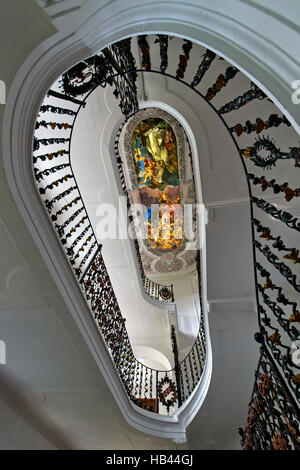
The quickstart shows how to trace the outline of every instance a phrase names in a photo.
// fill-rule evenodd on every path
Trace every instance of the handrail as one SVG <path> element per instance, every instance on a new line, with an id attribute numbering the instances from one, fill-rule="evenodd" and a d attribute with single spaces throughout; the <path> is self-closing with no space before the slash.
<path id="1" fill-rule="evenodd" d="M 101 250 L 98 250 L 81 282 L 82 287 L 91 310 L 111 354 L 112 359 L 130 399 L 136 404 L 146 410 L 157 412 L 160 405 L 162 414 L 169 413 L 171 408 L 175 406 L 180 407 L 193 392 L 200 380 L 204 369 L 206 357 L 206 345 L 204 325 L 200 324 L 199 332 L 191 349 L 182 361 L 169 370 L 159 370 L 146 366 L 135 358 L 125 324 L 125 320 L 122 315 L 102 257 Z M 180 392 L 178 391 L 175 378 L 180 373 Z M 180 394 L 180 401 L 177 399 Z"/>
<path id="2" fill-rule="evenodd" d="M 255 373 L 255 380 L 252 394 L 248 409 L 247 423 L 245 429 L 239 428 L 239 433 L 241 436 L 241 443 L 243 450 L 300 450 L 300 441 L 298 432 L 300 425 L 300 416 L 298 412 L 298 407 L 285 384 L 284 380 L 278 374 L 277 368 L 274 363 L 267 349 L 262 346 L 260 352 L 260 356 L 257 369 Z"/>
<path id="3" fill-rule="evenodd" d="M 287 291 L 287 282 L 291 284 L 299 295 L 300 288 L 294 268 L 300 263 L 299 249 L 289 242 L 285 242 L 285 230 L 300 230 L 299 219 L 293 215 L 293 208 L 287 208 L 291 201 L 300 196 L 299 182 L 295 176 L 300 166 L 300 149 L 297 136 L 291 137 L 291 131 L 287 132 L 291 125 L 285 115 L 279 115 L 276 105 L 267 118 L 258 117 L 255 113 L 255 107 L 251 107 L 250 115 L 245 123 L 232 124 L 233 113 L 243 108 L 249 109 L 248 104 L 254 101 L 258 104 L 267 100 L 267 95 L 255 84 L 250 82 L 249 89 L 216 107 L 213 103 L 217 93 L 219 104 L 223 88 L 238 75 L 236 67 L 228 67 L 221 73 L 208 89 L 202 86 L 203 80 L 208 74 L 212 64 L 218 57 L 207 49 L 191 83 L 184 79 L 189 64 L 190 52 L 193 45 L 190 41 L 183 41 L 182 52 L 179 56 L 178 68 L 175 75 L 167 72 L 169 60 L 167 56 L 168 44 L 168 37 L 154 41 L 160 44 L 161 60 L 160 72 L 157 64 L 153 64 L 150 44 L 147 40 L 147 35 L 139 36 L 138 44 L 141 50 L 142 68 L 136 72 L 144 74 L 162 74 L 178 82 L 191 89 L 213 109 L 227 130 L 240 157 L 247 180 L 249 194 L 253 248 L 254 272 L 260 341 L 266 352 L 266 363 L 271 363 L 289 391 L 287 403 L 294 401 L 299 415 L 300 386 L 299 361 L 295 359 L 295 346 L 300 337 L 298 325 L 300 321 L 299 306 L 294 297 L 290 300 Z M 261 211 L 280 222 L 276 227 L 277 237 L 271 236 L 272 223 L 264 220 L 263 225 L 257 225 L 257 211 Z M 281 131 L 276 139 L 281 138 L 286 134 L 288 139 L 292 139 L 290 146 L 286 149 L 287 141 L 283 142 L 284 148 L 280 148 L 274 139 L 264 133 L 274 130 L 281 125 Z M 283 164 L 288 170 L 289 182 L 282 181 L 280 173 L 272 172 L 276 167 Z M 279 208 L 273 204 L 270 189 L 276 195 L 282 194 L 285 200 L 284 205 Z M 299 426 L 287 428 L 290 438 L 297 436 L 297 442 L 300 443 Z M 255 227 L 266 243 L 264 247 L 257 238 Z M 260 449 L 260 444 L 254 440 L 250 446 L 254 449 Z M 258 282 L 260 276 L 268 278 L 263 286 Z M 269 434 L 269 448 L 277 447 Z M 276 177 L 266 178 L 265 172 L 273 173 Z M 282 261 L 281 257 L 294 264 L 291 267 Z M 250 433 L 259 430 L 255 426 L 248 429 Z M 265 262 L 269 263 L 270 274 L 264 267 Z M 253 133 L 257 134 L 254 142 L 250 140 Z M 245 134 L 250 142 L 245 146 Z M 243 135 L 243 145 L 238 144 Z M 275 242 L 271 248 L 269 244 L 271 240 Z M 285 418 L 282 408 L 279 412 Z M 270 294 L 265 294 L 269 288 Z M 262 117 L 264 110 L 261 106 Z M 288 175 L 284 172 L 285 180 Z"/>

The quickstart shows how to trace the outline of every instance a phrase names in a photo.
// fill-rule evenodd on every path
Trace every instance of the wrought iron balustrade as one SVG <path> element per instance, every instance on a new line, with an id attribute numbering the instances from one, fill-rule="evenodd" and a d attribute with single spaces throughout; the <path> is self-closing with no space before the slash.
<path id="1" fill-rule="evenodd" d="M 125 320 L 122 316 L 101 253 L 100 248 L 82 278 L 81 283 L 92 312 L 111 354 L 113 361 L 130 399 L 137 405 L 149 411 L 165 414 L 170 412 L 171 408 L 178 407 L 190 396 L 199 382 L 204 369 L 206 356 L 205 349 L 205 331 L 202 324 L 192 349 L 188 355 L 172 369 L 167 371 L 153 369 L 138 361 L 135 357 L 125 325 Z"/>
<path id="2" fill-rule="evenodd" d="M 130 400 L 138 406 L 149 411 L 164 414 L 169 414 L 171 410 L 180 407 L 189 397 L 199 383 L 205 366 L 206 354 L 205 326 L 201 323 L 198 335 L 189 353 L 180 363 L 176 361 L 174 368 L 170 370 L 158 370 L 150 368 L 136 359 L 130 341 L 126 328 L 125 321 L 122 315 L 107 271 L 101 253 L 101 249 L 99 249 L 81 280 L 81 284 L 92 312 L 110 352 L 112 359 L 122 381 Z M 174 342 L 175 331 L 173 329 L 172 333 Z"/>
<path id="3" fill-rule="evenodd" d="M 252 396 L 249 405 L 246 425 L 244 429 L 240 428 L 241 443 L 244 450 L 300 450 L 300 418 L 297 405 L 286 387 L 284 382 L 278 373 L 277 368 L 265 348 L 261 348 L 261 354 L 257 370 L 255 374 L 255 379 Z"/>
<path id="4" fill-rule="evenodd" d="M 98 55 L 103 59 L 86 60 L 67 73 L 61 89 L 51 90 L 41 107 L 37 125 L 33 161 L 34 171 L 43 201 L 77 276 L 85 287 L 85 281 L 92 282 L 94 291 L 86 291 L 95 318 L 104 337 L 128 395 L 139 406 L 157 411 L 157 398 L 160 402 L 159 409 L 170 410 L 169 399 L 178 407 L 178 385 L 183 403 L 200 381 L 205 359 L 205 341 L 203 317 L 196 342 L 186 359 L 170 371 L 155 371 L 138 362 L 134 357 L 124 322 L 119 312 L 109 284 L 104 288 L 95 281 L 98 269 L 92 269 L 99 262 L 99 272 L 105 272 L 93 230 L 87 230 L 90 224 L 80 193 L 69 167 L 69 146 L 74 118 L 89 94 L 96 86 L 115 85 L 117 98 L 125 102 L 119 107 L 126 118 L 137 110 L 136 79 L 139 74 L 163 74 L 166 79 L 175 80 L 181 84 L 183 92 L 188 87 L 215 112 L 231 137 L 244 169 L 249 192 L 253 245 L 253 257 L 259 331 L 264 357 L 260 366 L 272 374 L 272 388 L 264 403 L 274 413 L 273 424 L 266 423 L 267 432 L 259 443 L 259 432 L 263 432 L 264 425 L 260 424 L 253 428 L 258 437 L 244 439 L 244 444 L 254 449 L 278 447 L 282 427 L 292 405 L 295 416 L 299 411 L 299 389 L 300 383 L 299 364 L 294 360 L 295 346 L 300 340 L 300 326 L 299 302 L 295 300 L 299 294 L 299 255 L 297 245 L 289 239 L 300 231 L 300 222 L 295 207 L 299 194 L 297 177 L 300 165 L 300 150 L 297 136 L 286 117 L 282 114 L 259 87 L 249 81 L 245 90 L 236 97 L 234 85 L 240 74 L 224 61 L 223 77 L 213 76 L 213 66 L 220 58 L 205 48 L 196 67 L 191 59 L 192 43 L 182 40 L 177 57 L 170 57 L 167 37 L 158 34 L 153 44 L 141 35 L 138 40 L 142 69 L 136 70 L 134 56 L 127 43 L 122 47 L 111 47 L 110 53 Z M 293 423 L 283 429 L 287 448 L 296 448 Z M 284 406 L 266 402 L 268 397 L 281 403 L 281 387 L 286 390 Z M 99 307 L 109 292 L 112 304 L 103 303 L 106 313 Z M 170 62 L 178 64 L 177 72 L 169 74 Z M 226 99 L 220 104 L 224 87 L 226 87 Z M 151 47 L 158 47 L 159 54 L 151 54 Z M 247 120 L 238 113 L 248 111 Z M 121 175 L 122 187 L 126 191 L 124 176 Z M 113 306 L 116 311 L 110 318 L 110 310 Z M 268 107 L 266 116 L 263 108 L 267 101 Z M 156 65 L 153 58 L 159 55 L 160 59 Z M 114 67 L 114 61 L 119 62 L 119 70 Z M 260 420 L 267 419 L 264 411 Z M 282 250 L 285 261 L 280 259 Z M 191 75 L 191 81 L 183 79 Z M 123 54 L 122 61 L 117 58 Z M 276 133 L 280 125 L 280 133 Z"/>
<path id="5" fill-rule="evenodd" d="M 239 77 L 238 70 L 224 61 L 224 71 L 216 77 L 212 76 L 211 69 L 216 60 L 221 60 L 215 53 L 204 49 L 200 62 L 190 83 L 186 77 L 191 66 L 190 53 L 192 48 L 188 41 L 182 40 L 183 55 L 178 45 L 179 65 L 176 74 L 169 72 L 168 67 L 171 62 L 176 63 L 176 57 L 165 57 L 164 76 L 176 80 L 186 87 L 190 88 L 214 110 L 230 134 L 237 152 L 241 158 L 247 181 L 251 216 L 253 245 L 253 256 L 260 340 L 276 374 L 281 377 L 288 392 L 286 396 L 287 406 L 293 401 L 294 412 L 299 414 L 300 361 L 294 359 L 300 343 L 300 324 L 299 301 L 294 300 L 299 297 L 299 247 L 296 236 L 291 243 L 290 238 L 300 230 L 299 216 L 293 214 L 295 206 L 290 206 L 291 202 L 295 203 L 300 194 L 299 184 L 300 150 L 296 133 L 292 133 L 290 123 L 258 86 L 250 81 L 248 87 L 236 97 L 234 83 Z M 152 49 L 159 40 L 151 42 L 149 37 L 147 55 L 150 59 L 140 72 L 144 74 L 158 73 L 159 64 L 154 63 L 155 54 Z M 288 448 L 297 448 L 293 440 L 294 428 L 289 426 L 285 429 Z M 263 448 L 276 448 L 274 435 L 268 433 Z M 238 122 L 241 111 L 248 112 L 248 118 L 244 124 Z M 253 439 L 249 445 L 253 450 L 262 448 L 258 440 Z M 278 420 L 284 420 L 284 409 L 279 407 L 276 411 Z M 226 100 L 221 104 L 222 91 L 225 86 L 227 90 Z M 268 101 L 268 114 L 265 118 L 264 107 Z M 274 387 L 273 394 L 280 393 L 280 389 Z M 232 125 L 232 120 L 235 115 L 237 124 Z M 260 282 L 261 277 L 265 278 L 265 283 Z M 213 104 L 218 96 L 218 105 Z M 227 97 L 230 89 L 232 98 Z M 299 433 L 299 420 L 296 429 Z M 280 126 L 280 133 L 275 132 Z M 277 221 L 275 227 L 273 221 Z"/>

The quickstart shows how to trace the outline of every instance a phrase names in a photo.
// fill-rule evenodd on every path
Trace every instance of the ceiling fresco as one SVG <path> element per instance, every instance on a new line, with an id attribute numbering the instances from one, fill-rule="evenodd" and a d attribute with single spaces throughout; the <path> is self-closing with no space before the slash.
<path id="1" fill-rule="evenodd" d="M 160 118 L 152 117 L 140 122 L 134 130 L 132 137 L 132 150 L 141 202 L 145 208 L 144 213 L 149 245 L 153 248 L 163 251 L 169 251 L 178 248 L 182 243 L 183 221 L 181 202 L 178 158 L 176 137 L 172 128 L 166 120 Z M 157 217 L 152 213 L 157 210 Z"/>
<path id="2" fill-rule="evenodd" d="M 176 118 L 165 111 L 157 108 L 146 108 L 139 111 L 126 122 L 122 129 L 119 145 L 119 150 L 122 157 L 122 164 L 129 198 L 132 204 L 142 204 L 143 210 L 142 219 L 145 229 L 145 238 L 138 240 L 145 274 L 149 274 L 184 271 L 189 270 L 195 266 L 195 259 L 196 251 L 188 247 L 186 243 L 184 223 L 184 208 L 186 204 L 190 204 L 194 207 L 196 200 L 192 166 L 192 157 L 189 143 L 184 130 Z"/>

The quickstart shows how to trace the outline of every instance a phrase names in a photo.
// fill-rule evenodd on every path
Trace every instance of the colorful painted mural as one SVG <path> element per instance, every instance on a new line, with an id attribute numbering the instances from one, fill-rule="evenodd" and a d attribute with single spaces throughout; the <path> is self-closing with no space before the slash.
<path id="1" fill-rule="evenodd" d="M 145 223 L 147 227 L 148 241 L 151 247 L 163 251 L 175 249 L 182 244 L 183 219 L 181 203 L 177 147 L 176 137 L 173 130 L 166 120 L 154 117 L 141 121 L 136 127 L 132 136 L 132 149 L 141 202 L 145 207 Z"/>

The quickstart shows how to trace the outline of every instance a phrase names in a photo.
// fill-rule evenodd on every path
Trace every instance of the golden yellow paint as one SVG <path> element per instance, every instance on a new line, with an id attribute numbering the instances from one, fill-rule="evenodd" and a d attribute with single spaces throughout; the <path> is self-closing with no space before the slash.
<path id="1" fill-rule="evenodd" d="M 166 251 L 172 250 L 179 247 L 182 243 L 183 219 L 181 211 L 181 204 L 177 146 L 176 137 L 172 128 L 167 122 L 159 118 L 150 118 L 139 123 L 135 129 L 132 136 L 132 149 L 142 204 L 146 205 L 145 217 L 148 233 L 148 240 L 151 247 L 159 250 Z M 157 227 L 155 227 L 151 216 L 151 204 L 159 204 L 160 210 Z"/>

